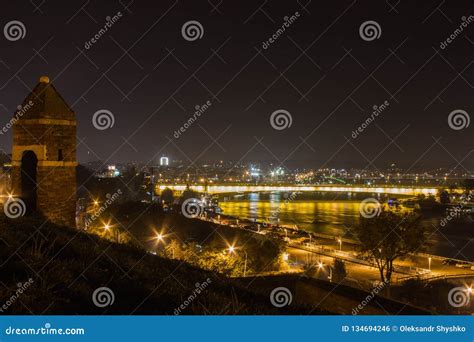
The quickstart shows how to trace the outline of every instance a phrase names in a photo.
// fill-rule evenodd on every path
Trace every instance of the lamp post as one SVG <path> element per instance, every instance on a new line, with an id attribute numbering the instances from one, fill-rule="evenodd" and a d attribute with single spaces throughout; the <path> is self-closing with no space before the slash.
<path id="1" fill-rule="evenodd" d="M 158 232 L 156 238 L 159 242 L 163 242 L 164 241 L 163 236 L 163 234 L 159 233 Z"/>
<path id="2" fill-rule="evenodd" d="M 340 247 L 339 250 L 342 251 L 342 239 L 340 238 L 338 239 L 339 247 Z"/>
<path id="3" fill-rule="evenodd" d="M 246 251 L 244 250 L 245 255 L 244 270 L 244 277 L 246 277 L 247 266 L 247 262 L 248 256 Z"/>
<path id="4" fill-rule="evenodd" d="M 158 253 L 158 248 L 161 242 L 165 243 L 164 242 L 164 237 L 162 233 L 158 233 L 156 234 L 157 246 L 157 251 Z"/>
<path id="5" fill-rule="evenodd" d="M 244 250 L 243 252 L 245 253 L 244 270 L 244 277 L 246 277 L 247 267 L 248 255 L 246 251 Z M 237 252 L 235 252 L 235 247 L 233 246 L 229 246 L 227 250 L 228 250 L 229 254 L 233 254 Z"/>
<path id="6" fill-rule="evenodd" d="M 432 258 L 430 257 L 428 258 L 429 268 L 430 273 L 431 271 L 431 266 Z"/>

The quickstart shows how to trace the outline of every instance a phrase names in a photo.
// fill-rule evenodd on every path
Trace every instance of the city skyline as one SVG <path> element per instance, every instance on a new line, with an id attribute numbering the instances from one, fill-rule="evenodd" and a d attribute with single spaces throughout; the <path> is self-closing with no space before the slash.
<path id="1" fill-rule="evenodd" d="M 266 161 L 287 167 L 373 167 L 382 169 L 394 163 L 404 168 L 429 169 L 437 167 L 473 169 L 472 148 L 472 124 L 457 130 L 449 126 L 449 114 L 459 110 L 472 114 L 472 62 L 467 52 L 472 45 L 471 5 L 467 1 L 448 6 L 420 3 L 392 5 L 376 2 L 369 7 L 352 0 L 329 6 L 302 3 L 282 4 L 250 3 L 213 5 L 205 1 L 191 5 L 172 1 L 158 5 L 157 13 L 148 13 L 146 7 L 125 7 L 121 2 L 95 5 L 74 1 L 69 7 L 53 1 L 37 6 L 24 2 L 20 17 L 17 6 L 5 5 L 5 17 L 25 22 L 25 38 L 13 41 L 1 38 L 1 81 L 3 125 L 11 118 L 13 112 L 43 75 L 49 76 L 52 82 L 76 113 L 78 122 L 78 159 L 82 164 L 96 159 L 113 164 L 130 160 L 146 163 L 165 155 L 191 163 L 199 163 L 204 160 Z M 375 20 L 380 27 L 380 38 L 367 41 L 362 39 L 359 30 L 363 22 Z M 203 26 L 200 39 L 189 41 L 183 35 L 182 26 L 193 19 Z M 102 110 L 113 115 L 113 127 L 102 130 L 93 126 L 93 115 Z M 271 117 L 278 109 L 290 114 L 291 126 L 281 130 L 271 126 Z M 2 136 L 0 148 L 8 154 L 11 150 L 11 133 L 8 129 Z M 467 25 L 450 44 L 445 41 L 464 21 Z M 93 42 L 92 40 L 107 23 L 111 26 Z M 398 20 L 403 14 L 403 26 Z M 286 31 L 277 33 L 283 25 Z"/>

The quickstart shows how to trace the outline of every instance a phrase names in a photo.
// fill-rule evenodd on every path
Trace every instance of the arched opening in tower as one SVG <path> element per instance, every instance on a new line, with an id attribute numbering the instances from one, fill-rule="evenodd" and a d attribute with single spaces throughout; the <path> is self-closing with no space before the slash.
<path id="1" fill-rule="evenodd" d="M 21 196 L 26 205 L 26 214 L 30 214 L 36 210 L 37 206 L 37 168 L 38 160 L 36 154 L 32 151 L 24 151 L 21 162 L 21 189 L 22 193 Z"/>

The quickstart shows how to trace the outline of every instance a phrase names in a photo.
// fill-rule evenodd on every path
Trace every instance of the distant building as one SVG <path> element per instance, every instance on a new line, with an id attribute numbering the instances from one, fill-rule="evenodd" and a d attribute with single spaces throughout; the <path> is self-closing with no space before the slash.
<path id="1" fill-rule="evenodd" d="M 160 160 L 160 166 L 169 166 L 169 158 L 167 157 L 161 157 Z"/>

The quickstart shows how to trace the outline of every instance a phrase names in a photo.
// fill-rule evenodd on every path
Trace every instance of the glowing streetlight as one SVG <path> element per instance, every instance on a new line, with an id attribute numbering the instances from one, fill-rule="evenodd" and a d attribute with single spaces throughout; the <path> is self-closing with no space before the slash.
<path id="1" fill-rule="evenodd" d="M 157 233 L 156 239 L 161 242 L 164 241 L 163 234 L 159 233 Z"/>
<path id="2" fill-rule="evenodd" d="M 429 268 L 430 273 L 431 271 L 431 266 L 432 258 L 430 257 L 428 258 Z"/>
<path id="3" fill-rule="evenodd" d="M 341 252 L 342 250 L 342 239 L 340 238 L 339 237 L 338 241 L 340 249 Z"/>
<path id="4" fill-rule="evenodd" d="M 244 250 L 245 257 L 244 268 L 244 277 L 246 277 L 247 267 L 248 255 L 246 251 Z M 228 250 L 229 254 L 233 254 L 236 253 L 236 250 L 234 246 L 232 245 L 230 246 L 229 246 L 227 250 Z"/>
<path id="5" fill-rule="evenodd" d="M 112 235 L 115 235 L 115 241 L 118 243 L 120 243 L 120 232 L 118 228 L 113 229 L 113 227 L 110 223 L 110 220 L 108 223 L 104 224 L 104 230 L 107 232 L 112 231 Z"/>

